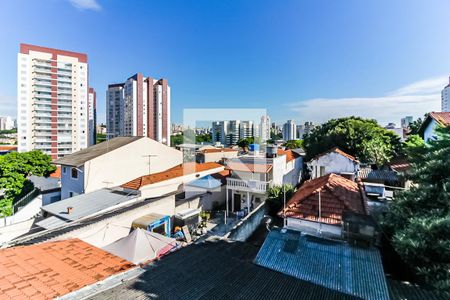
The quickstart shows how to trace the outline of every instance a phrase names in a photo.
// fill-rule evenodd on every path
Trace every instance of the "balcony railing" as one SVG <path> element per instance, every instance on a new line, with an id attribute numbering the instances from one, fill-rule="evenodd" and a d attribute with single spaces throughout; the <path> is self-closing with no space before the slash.
<path id="1" fill-rule="evenodd" d="M 261 193 L 263 194 L 267 192 L 270 182 L 271 181 L 265 182 L 266 181 L 250 180 L 244 180 L 232 178 L 227 178 L 227 189 L 237 190 L 247 192 L 257 193 Z"/>

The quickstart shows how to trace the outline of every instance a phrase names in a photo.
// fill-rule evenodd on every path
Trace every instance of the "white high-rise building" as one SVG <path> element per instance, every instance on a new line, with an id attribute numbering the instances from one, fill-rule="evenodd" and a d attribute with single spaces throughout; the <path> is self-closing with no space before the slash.
<path id="1" fill-rule="evenodd" d="M 88 109 L 88 62 L 85 54 L 25 44 L 21 44 L 18 56 L 18 84 L 17 89 L 18 105 L 17 109 L 18 113 L 17 125 L 18 129 L 18 151 L 23 152 L 38 149 L 50 155 L 55 159 L 82 149 L 89 146 Z"/>
<path id="2" fill-rule="evenodd" d="M 109 85 L 106 95 L 107 115 L 107 124 L 108 138 L 112 138 L 118 136 L 145 136 L 170 146 L 170 88 L 166 79 L 162 79 L 156 80 L 150 77 L 144 77 L 142 74 L 138 73 L 127 79 L 124 83 Z"/>
<path id="3" fill-rule="evenodd" d="M 450 112 L 450 83 L 441 91 L 441 111 L 444 112 Z M 450 78 L 449 77 L 449 82 L 450 82 Z"/>
<path id="4" fill-rule="evenodd" d="M 93 88 L 89 88 L 88 93 L 88 124 L 89 140 L 89 144 L 90 146 L 96 144 L 96 122 L 97 118 L 96 113 L 96 93 L 94 89 Z"/>
<path id="5" fill-rule="evenodd" d="M 267 115 L 261 117 L 261 121 L 259 129 L 260 134 L 259 135 L 261 138 L 262 143 L 266 142 L 269 138 L 270 140 L 270 117 Z"/>
<path id="6" fill-rule="evenodd" d="M 249 138 L 254 137 L 254 130 L 253 125 L 254 127 L 253 121 L 241 121 L 239 127 L 239 139 Z"/>
<path id="7" fill-rule="evenodd" d="M 10 130 L 14 128 L 14 121 L 10 116 L 6 116 L 4 117 L 0 117 L 0 130 Z"/>
<path id="8" fill-rule="evenodd" d="M 292 120 L 288 120 L 283 126 L 282 133 L 284 141 L 295 140 L 297 139 L 297 128 L 295 122 Z"/>

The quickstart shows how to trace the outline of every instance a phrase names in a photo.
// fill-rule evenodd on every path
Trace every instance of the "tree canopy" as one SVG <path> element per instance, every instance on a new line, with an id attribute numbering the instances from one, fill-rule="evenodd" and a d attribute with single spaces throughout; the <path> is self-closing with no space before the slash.
<path id="1" fill-rule="evenodd" d="M 349 154 L 357 157 L 363 162 L 381 165 L 402 152 L 402 144 L 398 135 L 382 127 L 374 120 L 351 116 L 353 117 L 334 119 L 314 128 L 309 134 L 304 136 L 304 146 L 307 156 L 307 160 L 334 147 L 338 147 L 345 152 Z"/>
<path id="2" fill-rule="evenodd" d="M 29 175 L 44 176 L 49 176 L 52 172 L 56 170 L 55 166 L 51 164 L 51 157 L 38 150 L 33 150 L 33 151 L 21 153 L 15 152 L 11 152 L 3 156 L 0 156 L 0 189 L 4 189 L 5 197 L 0 202 L 0 214 L 4 216 L 10 215 L 12 212 L 12 206 L 15 199 L 21 196 L 28 191 L 32 185 L 28 184 L 26 179 Z"/>
<path id="3" fill-rule="evenodd" d="M 428 283 L 443 290 L 450 291 L 450 164 L 450 127 L 437 129 L 438 137 L 437 141 L 430 141 L 427 145 L 418 143 L 408 143 L 406 151 L 414 154 L 410 156 L 412 167 L 408 174 L 408 178 L 412 180 L 414 184 L 411 189 L 396 195 L 396 197 L 383 221 L 383 226 L 390 237 L 393 245 L 396 250 L 408 264 L 412 266 L 418 275 Z"/>
<path id="4" fill-rule="evenodd" d="M 303 140 L 290 140 L 285 143 L 282 145 L 289 149 L 294 149 L 303 148 Z"/>

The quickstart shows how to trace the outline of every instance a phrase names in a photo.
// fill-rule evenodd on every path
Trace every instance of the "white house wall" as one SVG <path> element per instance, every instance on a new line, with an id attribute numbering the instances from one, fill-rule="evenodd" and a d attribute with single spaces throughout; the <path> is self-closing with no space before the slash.
<path id="1" fill-rule="evenodd" d="M 331 152 L 307 163 L 312 173 L 312 179 L 320 177 L 320 168 L 321 166 L 325 167 L 325 173 L 322 175 L 326 175 L 332 173 L 338 174 L 343 173 L 353 173 L 357 171 L 357 165 L 355 162 L 348 158 L 335 152 Z"/>
<path id="2" fill-rule="evenodd" d="M 331 237 L 341 237 L 341 226 L 337 225 L 333 225 L 327 224 L 311 221 L 300 219 L 287 217 L 287 228 L 296 230 L 311 234 L 316 236 L 320 229 L 324 236 Z"/>

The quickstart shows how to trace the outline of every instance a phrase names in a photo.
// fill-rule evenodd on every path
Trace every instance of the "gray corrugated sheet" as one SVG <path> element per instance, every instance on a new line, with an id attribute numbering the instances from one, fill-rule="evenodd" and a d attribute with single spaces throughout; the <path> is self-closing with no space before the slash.
<path id="1" fill-rule="evenodd" d="M 376 248 L 358 248 L 350 246 L 343 242 L 332 241 L 301 234 L 295 231 L 288 231 L 282 234 L 279 229 L 274 229 L 268 235 L 256 258 L 254 263 L 273 270 L 338 291 L 365 299 L 388 300 L 389 295 L 380 255 Z M 288 240 L 298 241 L 298 248 L 294 251 L 285 251 L 285 245 Z"/>
<path id="2" fill-rule="evenodd" d="M 45 229 L 52 229 L 60 227 L 67 224 L 69 222 L 54 216 L 53 216 L 46 218 L 41 221 L 34 224 Z"/>
<path id="3" fill-rule="evenodd" d="M 81 218 L 86 217 L 115 206 L 131 200 L 137 197 L 137 195 L 105 188 L 87 194 L 83 194 L 53 203 L 42 207 L 41 209 L 52 215 L 57 216 L 62 219 L 73 221 Z M 72 207 L 72 212 L 67 215 L 67 207 Z"/>
<path id="4" fill-rule="evenodd" d="M 110 289 L 94 296 L 90 299 L 208 299 L 302 299 L 326 300 L 331 299 L 357 299 L 355 297 L 348 295 L 258 266 L 252 263 L 259 248 L 240 242 L 234 242 L 218 241 L 191 245 L 167 256 L 151 264 L 144 273 L 137 278 Z"/>
<path id="5" fill-rule="evenodd" d="M 369 181 L 382 182 L 395 183 L 399 181 L 400 179 L 398 175 L 395 171 L 379 170 L 373 170 L 370 168 L 362 168 L 359 172 L 359 174 L 360 178 L 364 181 Z"/>
<path id="6" fill-rule="evenodd" d="M 103 142 L 89 147 L 71 154 L 63 157 L 54 161 L 55 164 L 72 166 L 79 167 L 83 165 L 86 162 L 102 155 L 106 153 L 114 150 L 133 142 L 142 138 L 143 137 L 117 137 L 107 141 Z"/>

